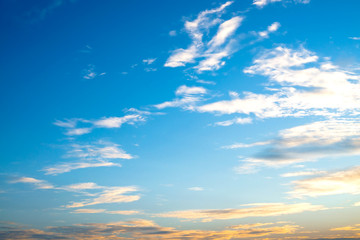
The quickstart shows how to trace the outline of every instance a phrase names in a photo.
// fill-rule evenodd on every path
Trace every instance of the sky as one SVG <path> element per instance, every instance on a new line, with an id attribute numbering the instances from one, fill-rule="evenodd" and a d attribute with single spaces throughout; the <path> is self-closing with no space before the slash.
<path id="1" fill-rule="evenodd" d="M 226 1 L 96 0 L 5 0 L 0 2 L 0 79 L 1 129 L 0 200 L 0 239 L 71 239 L 75 240 L 122 239 L 254 239 L 265 240 L 288 239 L 360 239 L 360 18 L 358 14 L 360 2 L 356 0 L 234 0 Z"/>

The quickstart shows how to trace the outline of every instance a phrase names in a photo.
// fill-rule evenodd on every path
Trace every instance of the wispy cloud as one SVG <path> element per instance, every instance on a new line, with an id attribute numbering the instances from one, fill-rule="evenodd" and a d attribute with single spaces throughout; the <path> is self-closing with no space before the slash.
<path id="1" fill-rule="evenodd" d="M 217 122 L 213 124 L 216 126 L 230 126 L 236 124 L 248 124 L 252 123 L 253 120 L 250 118 L 234 118 L 234 119 L 223 121 Z"/>
<path id="2" fill-rule="evenodd" d="M 64 207 L 69 208 L 77 208 L 101 204 L 134 202 L 140 199 L 140 194 L 128 194 L 131 193 L 138 192 L 140 188 L 133 186 L 117 187 L 100 186 L 95 183 L 91 182 L 73 184 L 64 186 L 55 186 L 43 180 L 39 180 L 34 178 L 26 177 L 18 177 L 8 182 L 13 184 L 18 183 L 25 183 L 33 185 L 37 189 L 57 190 L 61 190 L 71 192 L 75 192 L 87 196 L 88 198 L 79 202 L 72 202 Z M 135 211 L 107 211 L 83 209 L 84 210 L 75 210 L 75 212 L 80 213 L 90 213 L 90 211 L 94 211 L 91 213 L 98 213 L 103 212 L 111 214 L 120 214 L 127 215 L 139 213 Z"/>
<path id="3" fill-rule="evenodd" d="M 262 8 L 267 5 L 271 3 L 280 2 L 284 1 L 282 0 L 253 0 L 253 5 L 255 5 L 260 8 Z M 310 3 L 310 0 L 292 0 L 292 2 L 297 3 L 307 4 Z"/>
<path id="4" fill-rule="evenodd" d="M 121 164 L 113 162 L 111 160 L 120 159 L 131 159 L 135 157 L 127 153 L 117 144 L 101 141 L 93 144 L 80 145 L 82 144 L 72 144 L 64 157 L 67 158 L 76 159 L 75 161 L 65 162 L 59 163 L 52 166 L 46 167 L 42 170 L 48 175 L 55 175 L 67 172 L 78 169 L 96 167 L 109 167 L 114 166 L 121 167 Z"/>
<path id="5" fill-rule="evenodd" d="M 72 3 L 77 1 L 75 0 L 52 0 L 50 1 L 46 1 L 47 5 L 43 7 L 38 6 L 34 5 L 34 6 L 31 10 L 26 13 L 27 17 L 30 18 L 30 23 L 36 23 L 43 20 L 56 9 L 68 3 Z"/>
<path id="6" fill-rule="evenodd" d="M 199 72 L 216 70 L 225 64 L 224 58 L 226 58 L 234 52 L 234 48 L 232 40 L 232 36 L 241 24 L 243 17 L 237 16 L 225 21 L 219 17 L 224 13 L 225 8 L 232 4 L 232 1 L 228 1 L 219 7 L 214 9 L 202 11 L 194 21 L 186 21 L 185 25 L 185 29 L 192 41 L 189 47 L 185 49 L 181 48 L 173 51 L 172 55 L 168 59 L 165 64 L 166 67 L 177 67 L 184 66 L 189 63 L 195 63 L 199 59 L 201 60 L 198 65 L 193 68 L 197 69 Z M 208 40 L 204 39 L 207 38 L 209 29 L 214 27 L 218 25 L 217 33 Z"/>
<path id="7" fill-rule="evenodd" d="M 203 191 L 205 190 L 201 187 L 191 187 L 189 188 L 188 189 L 188 190 L 195 191 Z"/>
<path id="8" fill-rule="evenodd" d="M 103 117 L 99 119 L 91 120 L 76 118 L 61 120 L 54 121 L 54 125 L 61 127 L 66 129 L 65 135 L 74 136 L 86 134 L 91 132 L 97 128 L 119 128 L 125 124 L 134 125 L 137 123 L 144 122 L 147 120 L 147 116 L 151 114 L 150 112 L 137 110 L 137 109 L 132 108 L 126 111 L 130 114 L 120 117 Z"/>
<path id="9" fill-rule="evenodd" d="M 109 211 L 105 209 L 77 209 L 72 212 L 73 213 L 80 213 L 78 214 L 86 213 L 90 214 L 101 213 L 110 214 L 127 215 L 131 215 L 140 214 L 141 212 L 133 210 L 111 211 Z"/>
<path id="10" fill-rule="evenodd" d="M 301 171 L 285 173 L 280 175 L 282 177 L 293 177 L 306 176 L 319 175 L 323 175 L 327 173 L 326 171 L 310 170 L 306 171 Z"/>
<path id="11" fill-rule="evenodd" d="M 16 178 L 8 182 L 13 183 L 24 183 L 33 185 L 36 189 L 54 189 L 55 187 L 51 184 L 44 180 L 41 180 L 29 177 L 18 177 L 20 178 Z"/>
<path id="12" fill-rule="evenodd" d="M 83 78 L 86 79 L 93 79 L 99 76 L 102 76 L 106 74 L 105 72 L 99 73 L 98 74 L 95 70 L 95 66 L 93 64 L 89 64 L 83 71 Z"/>
<path id="13" fill-rule="evenodd" d="M 359 232 L 360 230 L 360 224 L 356 224 L 354 225 L 346 226 L 344 227 L 332 228 L 331 231 L 354 231 Z"/>
<path id="14" fill-rule="evenodd" d="M 171 101 L 167 101 L 163 103 L 155 105 L 153 106 L 158 109 L 162 109 L 170 107 L 180 107 L 185 109 L 190 110 L 194 109 L 197 102 L 201 101 L 203 99 L 203 95 L 207 94 L 208 91 L 205 88 L 201 87 L 193 86 L 195 87 L 189 87 L 185 85 L 179 86 L 175 93 L 177 97 Z"/>
<path id="15" fill-rule="evenodd" d="M 323 175 L 318 177 L 301 180 L 293 181 L 292 184 L 294 186 L 294 190 L 287 193 L 292 197 L 295 198 L 311 197 L 315 197 L 327 195 L 342 194 L 360 194 L 360 167 L 354 167 L 347 170 L 340 171 Z"/>
<path id="16" fill-rule="evenodd" d="M 360 135 L 358 129 L 360 129 L 360 122 L 352 118 L 348 119 L 345 118 L 341 119 L 335 119 L 315 122 L 283 130 L 279 132 L 279 137 L 270 141 L 260 142 L 249 144 L 235 144 L 227 147 L 227 148 L 250 147 L 270 144 L 270 146 L 262 150 L 256 154 L 248 158 L 243 159 L 241 165 L 234 169 L 239 173 L 252 173 L 257 172 L 258 168 L 263 167 L 280 167 L 302 162 L 313 161 L 322 158 L 330 158 L 342 156 L 353 156 L 360 155 Z"/>
<path id="17" fill-rule="evenodd" d="M 145 64 L 149 65 L 153 64 L 156 60 L 158 58 L 147 58 L 149 59 L 144 59 L 141 61 Z"/>
<path id="18" fill-rule="evenodd" d="M 215 220 L 237 219 L 251 217 L 256 217 L 277 216 L 282 215 L 299 213 L 307 211 L 317 211 L 327 209 L 320 205 L 313 205 L 309 203 L 288 204 L 280 203 L 258 203 L 254 204 L 243 205 L 243 208 L 237 209 L 213 209 L 193 210 L 177 211 L 158 214 L 155 216 L 162 217 L 173 218 L 177 218 L 191 220 L 200 220 L 204 222 L 209 222 Z"/>
<path id="19" fill-rule="evenodd" d="M 71 204 L 64 206 L 67 208 L 76 208 L 100 204 L 117 203 L 123 203 L 136 201 L 140 199 L 140 195 L 127 195 L 127 193 L 135 192 L 139 191 L 137 187 L 133 187 L 129 186 L 131 187 L 108 187 L 94 197 L 80 202 L 72 202 Z"/>
<path id="20" fill-rule="evenodd" d="M 242 143 L 237 143 L 230 145 L 222 147 L 222 148 L 227 149 L 231 149 L 244 148 L 248 148 L 256 146 L 260 146 L 267 145 L 273 142 L 271 141 L 265 141 L 261 142 L 257 142 L 248 144 Z"/>
<path id="21" fill-rule="evenodd" d="M 356 40 L 360 40 L 360 37 L 349 37 L 349 39 Z"/>

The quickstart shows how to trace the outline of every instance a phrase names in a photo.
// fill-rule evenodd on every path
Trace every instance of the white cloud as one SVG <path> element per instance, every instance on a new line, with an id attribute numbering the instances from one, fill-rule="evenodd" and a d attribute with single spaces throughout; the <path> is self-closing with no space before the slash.
<path id="1" fill-rule="evenodd" d="M 50 167 L 46 167 L 42 170 L 44 171 L 46 175 L 56 175 L 68 172 L 79 169 L 89 168 L 100 167 L 121 167 L 121 164 L 105 161 L 98 161 L 94 162 L 79 162 L 61 163 Z"/>
<path id="2" fill-rule="evenodd" d="M 13 184 L 18 183 L 24 183 L 31 184 L 37 189 L 45 189 L 62 190 L 70 192 L 76 192 L 78 195 L 81 194 L 91 197 L 79 202 L 72 202 L 64 207 L 69 208 L 77 208 L 101 204 L 134 202 L 140 199 L 140 194 L 128 194 L 131 193 L 138 192 L 139 191 L 138 187 L 132 186 L 118 187 L 120 186 L 110 187 L 104 186 L 100 186 L 95 183 L 91 182 L 80 183 L 57 187 L 43 180 L 39 180 L 34 178 L 28 177 L 19 177 L 21 178 L 16 178 L 8 182 Z M 74 211 L 76 213 L 102 213 L 128 215 L 136 214 L 141 213 L 138 211 L 129 210 L 117 211 L 107 211 L 103 209 L 79 209 Z"/>
<path id="3" fill-rule="evenodd" d="M 174 51 L 173 52 L 171 56 L 170 56 L 165 64 L 166 67 L 177 67 L 184 66 L 188 63 L 192 63 L 196 61 L 194 59 L 198 57 L 197 49 L 195 46 L 191 46 L 187 49 L 178 49 Z"/>
<path id="4" fill-rule="evenodd" d="M 202 87 L 190 87 L 183 85 L 179 87 L 178 87 L 175 93 L 178 97 L 171 101 L 167 101 L 153 106 L 159 109 L 162 109 L 170 107 L 180 107 L 189 110 L 195 109 L 194 108 L 197 102 L 201 101 L 203 98 L 202 96 L 208 93 L 206 89 Z"/>
<path id="5" fill-rule="evenodd" d="M 201 60 L 198 65 L 194 67 L 199 72 L 216 70 L 225 64 L 224 58 L 226 58 L 234 52 L 234 48 L 232 40 L 232 37 L 244 18 L 239 16 L 237 16 L 225 21 L 220 18 L 220 16 L 224 11 L 225 8 L 234 2 L 229 1 L 217 8 L 210 10 L 206 10 L 200 13 L 194 21 L 186 21 L 185 25 L 185 29 L 192 41 L 191 45 L 186 49 L 181 48 L 174 50 L 170 57 L 166 60 L 165 67 L 177 67 L 184 66 L 189 63 L 195 63 L 199 59 Z M 218 26 L 217 33 L 208 40 L 204 38 L 208 38 L 209 29 Z"/>
<path id="6" fill-rule="evenodd" d="M 217 33 L 208 43 L 209 49 L 213 49 L 220 46 L 224 44 L 229 37 L 233 35 L 236 30 L 240 25 L 243 20 L 243 17 L 236 16 L 220 24 Z"/>
<path id="7" fill-rule="evenodd" d="M 123 117 L 105 117 L 101 119 L 93 121 L 93 123 L 94 127 L 101 128 L 119 128 L 125 123 L 132 125 L 136 123 L 137 122 L 144 122 L 146 118 L 140 114 L 131 114 Z"/>
<path id="8" fill-rule="evenodd" d="M 292 177 L 305 176 L 318 175 L 322 175 L 327 173 L 326 171 L 322 171 L 312 170 L 310 171 L 304 171 L 292 172 L 286 173 L 279 175 L 282 177 Z"/>
<path id="9" fill-rule="evenodd" d="M 83 78 L 86 79 L 93 79 L 98 76 L 101 76 L 106 74 L 105 72 L 101 73 L 99 73 L 95 72 L 95 66 L 91 64 L 89 64 L 87 68 L 83 70 Z"/>
<path id="10" fill-rule="evenodd" d="M 216 85 L 216 83 L 212 81 L 200 80 L 196 80 L 197 83 L 205 84 L 212 85 Z"/>
<path id="11" fill-rule="evenodd" d="M 219 114 L 233 114 L 235 113 L 248 115 L 253 114 L 258 118 L 293 117 L 298 117 L 311 115 L 328 117 L 333 116 L 341 116 L 349 113 L 354 114 L 358 114 L 359 110 L 360 88 L 360 76 L 350 72 L 343 70 L 329 62 L 318 62 L 319 57 L 311 52 L 304 49 L 294 50 L 283 47 L 278 47 L 270 51 L 267 51 L 261 56 L 254 61 L 254 65 L 245 69 L 244 73 L 253 74 L 260 74 L 269 78 L 269 83 L 278 87 L 269 89 L 270 93 L 258 93 L 246 92 L 242 93 L 243 97 L 230 100 L 224 100 L 206 104 L 195 108 L 200 112 L 211 112 Z M 310 64 L 315 66 L 308 66 Z"/>
<path id="12" fill-rule="evenodd" d="M 360 37 L 349 37 L 349 39 L 356 40 L 360 40 Z"/>
<path id="13" fill-rule="evenodd" d="M 10 183 L 24 183 L 31 184 L 37 189 L 54 189 L 55 187 L 51 184 L 43 180 L 39 180 L 34 178 L 28 177 L 21 177 L 10 181 Z"/>
<path id="14" fill-rule="evenodd" d="M 267 30 L 263 31 L 262 31 L 258 33 L 260 37 L 264 38 L 268 38 L 270 33 L 272 33 L 278 30 L 280 27 L 281 26 L 279 22 L 274 22 L 274 23 L 269 26 L 268 26 Z"/>
<path id="15" fill-rule="evenodd" d="M 130 187 L 108 187 L 104 190 L 91 199 L 87 199 L 83 201 L 79 202 L 72 202 L 71 204 L 67 205 L 66 204 L 66 208 L 76 208 L 100 204 L 115 203 L 120 203 L 131 202 L 136 201 L 140 199 L 140 195 L 125 195 L 128 193 L 139 191 L 137 187 L 133 187 L 129 186 Z"/>
<path id="16" fill-rule="evenodd" d="M 147 58 L 149 59 L 144 59 L 142 60 L 144 64 L 150 65 L 155 62 L 157 58 Z"/>
<path id="17" fill-rule="evenodd" d="M 65 135 L 71 136 L 75 136 L 87 134 L 92 132 L 96 128 L 120 128 L 124 124 L 134 125 L 140 122 L 145 122 L 147 119 L 147 115 L 151 114 L 150 112 L 137 110 L 132 108 L 126 111 L 130 113 L 122 117 L 103 117 L 99 119 L 93 120 L 88 120 L 79 118 L 67 119 L 62 121 L 58 120 L 54 122 L 54 125 L 65 128 L 66 130 Z M 81 127 L 78 125 L 85 125 L 87 126 Z"/>
<path id="18" fill-rule="evenodd" d="M 118 159 L 131 159 L 135 157 L 127 153 L 116 144 L 109 142 L 99 141 L 98 143 L 94 144 L 80 145 L 82 144 L 73 144 L 70 146 L 71 148 L 64 157 L 69 158 L 75 158 L 77 161 L 66 162 L 60 163 L 53 166 L 47 167 L 42 170 L 48 175 L 55 175 L 67 172 L 78 169 L 97 167 L 113 167 L 111 166 L 121 167 L 121 164 L 112 162 L 111 160 Z"/>
<path id="19" fill-rule="evenodd" d="M 249 147 L 267 144 L 272 144 L 249 158 L 243 159 L 241 165 L 234 169 L 239 173 L 253 173 L 262 167 L 281 167 L 302 162 L 313 161 L 323 158 L 332 158 L 342 156 L 355 156 L 360 155 L 360 135 L 358 129 L 360 126 L 360 121 L 353 119 L 334 119 L 315 122 L 287 129 L 280 131 L 278 137 L 270 141 L 254 143 L 249 145 L 243 144 L 231 146 L 227 148 L 245 147 Z"/>
<path id="20" fill-rule="evenodd" d="M 189 87 L 185 85 L 181 85 L 176 91 L 176 95 L 184 95 L 201 94 L 206 94 L 207 92 L 207 90 L 205 88 L 201 87 Z"/>
<path id="21" fill-rule="evenodd" d="M 176 30 L 172 30 L 168 33 L 170 34 L 168 35 L 173 37 L 177 35 L 177 34 Z"/>
<path id="22" fill-rule="evenodd" d="M 263 7 L 268 4 L 270 3 L 283 1 L 281 0 L 254 0 L 253 3 L 253 5 L 256 5 L 258 7 Z"/>
<path id="23" fill-rule="evenodd" d="M 282 0 L 253 0 L 253 5 L 255 5 L 260 8 L 261 8 L 271 3 L 284 1 Z M 298 3 L 307 4 L 311 1 L 309 0 L 293 0 L 294 3 Z"/>
<path id="24" fill-rule="evenodd" d="M 219 126 L 229 126 L 235 124 L 248 124 L 252 123 L 252 119 L 250 118 L 235 118 L 230 120 L 218 122 L 214 123 L 214 125 Z"/>
<path id="25" fill-rule="evenodd" d="M 201 187 L 191 187 L 189 188 L 188 189 L 188 190 L 195 191 L 201 191 L 205 190 Z"/>
<path id="26" fill-rule="evenodd" d="M 292 183 L 294 186 L 294 190 L 287 193 L 292 197 L 295 198 L 311 197 L 315 197 L 327 195 L 344 194 L 360 194 L 360 167 L 354 167 L 347 170 L 340 171 L 313 178 L 306 179 L 302 180 L 293 181 Z"/>
<path id="27" fill-rule="evenodd" d="M 242 143 L 236 143 L 228 146 L 224 146 L 223 148 L 228 149 L 247 148 L 254 147 L 254 146 L 258 146 L 267 145 L 272 143 L 272 141 L 265 141 L 261 142 L 257 142 L 248 144 Z"/>

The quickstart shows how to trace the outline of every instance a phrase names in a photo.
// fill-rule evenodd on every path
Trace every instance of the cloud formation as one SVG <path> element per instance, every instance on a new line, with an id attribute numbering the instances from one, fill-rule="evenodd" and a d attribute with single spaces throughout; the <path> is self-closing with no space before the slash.
<path id="1" fill-rule="evenodd" d="M 278 138 L 268 141 L 257 142 L 249 144 L 236 144 L 226 147 L 232 149 L 242 147 L 252 147 L 265 145 L 269 146 L 250 157 L 243 159 L 241 165 L 235 168 L 238 173 L 252 173 L 257 171 L 259 167 L 279 167 L 302 162 L 315 161 L 324 158 L 331 158 L 343 156 L 355 156 L 360 155 L 360 122 L 354 118 L 343 118 L 315 122 L 283 130 L 279 132 Z"/>
<path id="2" fill-rule="evenodd" d="M 56 164 L 52 166 L 46 167 L 42 170 L 48 175 L 55 175 L 64 173 L 69 172 L 73 170 L 85 168 L 98 167 L 109 167 L 114 166 L 121 167 L 121 164 L 111 161 L 117 159 L 131 159 L 135 157 L 127 153 L 116 144 L 109 142 L 99 141 L 98 143 L 82 145 L 80 144 L 71 144 L 69 149 L 64 157 L 72 159 L 77 159 L 74 161 L 64 162 Z"/>
<path id="3" fill-rule="evenodd" d="M 264 89 L 270 92 L 267 94 L 262 93 L 244 92 L 241 97 L 205 104 L 196 108 L 200 112 L 208 112 L 220 114 L 232 114 L 253 115 L 258 118 L 298 117 L 311 115 L 327 117 L 332 116 L 346 115 L 347 113 L 357 114 L 359 110 L 360 88 L 359 80 L 360 76 L 334 65 L 329 61 L 319 61 L 319 57 L 313 53 L 303 48 L 295 50 L 281 46 L 264 52 L 261 56 L 254 60 L 254 65 L 245 69 L 244 72 L 252 75 L 259 74 L 269 78 L 269 84 L 276 87 Z"/>
<path id="4" fill-rule="evenodd" d="M 281 26 L 279 22 L 274 22 L 274 23 L 269 26 L 268 26 L 267 30 L 258 32 L 259 36 L 262 38 L 268 38 L 270 33 L 276 32 L 280 27 Z"/>
<path id="5" fill-rule="evenodd" d="M 117 203 L 124 203 L 136 201 L 140 199 L 140 195 L 127 195 L 125 194 L 138 191 L 137 187 L 128 186 L 130 187 L 110 187 L 104 188 L 106 189 L 101 192 L 95 195 L 95 197 L 87 199 L 83 201 L 79 202 L 72 202 L 71 204 L 64 206 L 67 208 L 76 208 L 100 204 Z"/>
<path id="6" fill-rule="evenodd" d="M 122 117 L 105 117 L 98 119 L 93 120 L 89 120 L 78 118 L 66 119 L 61 121 L 59 120 L 55 121 L 54 124 L 55 125 L 66 129 L 65 135 L 72 136 L 76 136 L 86 134 L 92 132 L 96 128 L 118 128 L 123 127 L 121 126 L 125 124 L 134 125 L 140 122 L 145 122 L 147 119 L 147 115 L 150 115 L 150 112 L 137 110 L 137 109 L 132 108 L 126 111 L 131 113 Z M 82 124 L 84 126 L 78 126 Z"/>
<path id="7" fill-rule="evenodd" d="M 271 3 L 280 2 L 284 1 L 282 0 L 253 0 L 253 5 L 255 5 L 260 8 L 262 8 L 267 5 Z M 309 0 L 291 0 L 296 3 L 308 4 L 311 1 Z"/>
<path id="8" fill-rule="evenodd" d="M 101 204 L 134 202 L 140 199 L 140 194 L 128 194 L 131 193 L 138 192 L 139 188 L 134 186 L 114 187 L 100 186 L 92 182 L 80 183 L 63 186 L 55 186 L 43 180 L 27 177 L 19 177 L 8 182 L 13 184 L 18 183 L 25 183 L 33 185 L 37 189 L 57 190 L 61 190 L 71 192 L 75 192 L 87 196 L 88 198 L 79 202 L 72 202 L 64 207 L 69 208 L 77 208 Z M 110 211 L 95 209 L 84 209 L 82 210 L 75 210 L 76 213 L 98 213 L 103 212 L 111 214 L 120 214 L 127 215 L 139 213 L 135 211 Z"/>
<path id="9" fill-rule="evenodd" d="M 141 213 L 139 211 L 131 210 L 125 210 L 113 211 L 109 211 L 105 209 L 77 209 L 73 211 L 73 213 L 77 213 L 81 214 L 82 213 L 86 214 L 86 213 L 90 214 L 97 213 L 116 214 L 121 215 L 133 215 Z"/>
<path id="10" fill-rule="evenodd" d="M 162 109 L 170 107 L 180 107 L 187 110 L 192 110 L 195 108 L 196 104 L 202 100 L 204 95 L 207 94 L 207 90 L 205 88 L 196 86 L 192 87 L 189 87 L 185 85 L 179 86 L 175 93 L 177 97 L 177 98 L 173 99 L 173 100 L 154 105 L 154 107 L 158 109 Z"/>
<path id="11" fill-rule="evenodd" d="M 106 74 L 105 72 L 99 73 L 98 74 L 95 70 L 95 66 L 93 64 L 89 64 L 83 71 L 83 78 L 88 80 L 93 79 L 99 76 L 102 76 Z"/>
<path id="12" fill-rule="evenodd" d="M 170 227 L 163 227 L 158 225 L 152 221 L 143 219 L 136 220 L 108 223 L 93 223 L 79 224 L 68 226 L 63 226 L 47 227 L 45 231 L 36 229 L 26 229 L 20 226 L 16 225 L 11 226 L 5 225 L 0 228 L 0 236 L 4 239 L 22 239 L 26 240 L 57 239 L 68 239 L 81 240 L 86 239 L 90 240 L 101 239 L 121 240 L 128 239 L 167 239 L 171 240 L 192 239 L 196 240 L 205 239 L 229 240 L 230 239 L 247 239 L 255 237 L 259 237 L 283 235 L 292 235 L 302 228 L 298 225 L 282 223 L 260 223 L 240 226 L 231 226 L 224 230 L 215 231 L 213 230 L 180 230 Z"/>
<path id="13" fill-rule="evenodd" d="M 45 181 L 46 180 L 41 180 L 29 177 L 18 177 L 20 178 L 16 178 L 8 182 L 13 183 L 25 183 L 33 185 L 35 188 L 36 189 L 54 189 L 55 187 L 51 184 Z"/>
<path id="14" fill-rule="evenodd" d="M 321 176 L 312 178 L 294 181 L 292 183 L 294 189 L 288 193 L 291 197 L 296 198 L 311 197 L 315 197 L 328 195 L 343 194 L 360 194 L 360 167 L 354 167 L 347 170 L 340 171 L 332 173 L 325 174 Z"/>
<path id="15" fill-rule="evenodd" d="M 199 72 L 217 70 L 226 63 L 223 59 L 231 55 L 234 51 L 233 41 L 232 37 L 241 24 L 244 18 L 239 16 L 232 17 L 231 19 L 225 21 L 220 18 L 226 8 L 234 2 L 228 1 L 219 7 L 214 9 L 204 11 L 198 14 L 197 18 L 194 21 L 185 21 L 185 30 L 193 42 L 185 49 L 182 48 L 174 50 L 171 56 L 167 60 L 165 64 L 166 67 L 179 67 L 191 63 L 195 63 L 199 58 L 200 60 L 197 66 L 193 67 Z M 208 39 L 208 31 L 216 26 L 218 26 L 217 33 Z"/>
<path id="16" fill-rule="evenodd" d="M 256 217 L 277 216 L 282 215 L 299 213 L 307 211 L 317 211 L 327 209 L 320 205 L 314 205 L 307 203 L 290 204 L 278 203 L 259 203 L 255 204 L 242 205 L 245 207 L 238 209 L 216 209 L 194 210 L 189 210 L 169 212 L 155 215 L 159 217 L 174 218 L 193 220 L 200 220 L 204 222 L 209 222 L 215 220 L 237 219 L 251 217 Z"/>

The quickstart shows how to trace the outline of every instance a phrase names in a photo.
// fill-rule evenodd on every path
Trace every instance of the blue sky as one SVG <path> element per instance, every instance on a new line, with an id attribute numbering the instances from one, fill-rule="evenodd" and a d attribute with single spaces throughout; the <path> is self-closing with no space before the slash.
<path id="1" fill-rule="evenodd" d="M 188 1 L 131 1 L 65 0 L 31 1 L 9 0 L 0 2 L 2 36 L 0 40 L 1 116 L 0 221 L 0 239 L 345 239 L 360 239 L 360 167 L 358 160 L 360 153 L 360 53 L 359 1 L 280 0 Z"/>

